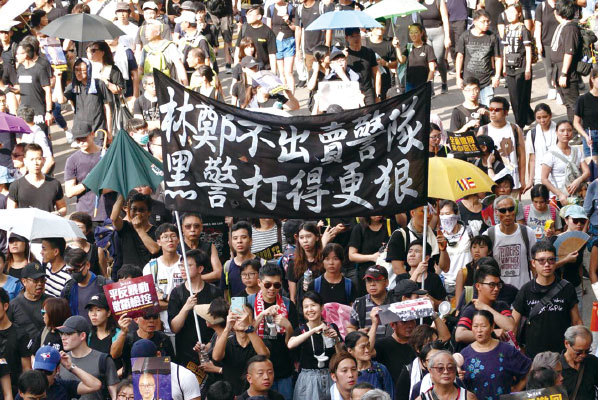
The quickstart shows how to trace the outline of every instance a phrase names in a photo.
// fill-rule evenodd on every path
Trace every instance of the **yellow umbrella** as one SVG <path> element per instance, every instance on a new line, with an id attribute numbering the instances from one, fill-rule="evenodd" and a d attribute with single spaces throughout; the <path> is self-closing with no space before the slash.
<path id="1" fill-rule="evenodd" d="M 446 199 L 456 201 L 468 195 L 483 192 L 489 192 L 494 184 L 493 180 L 483 171 L 471 163 L 457 159 L 440 157 L 429 157 L 428 190 L 428 196 L 432 198 Z"/>

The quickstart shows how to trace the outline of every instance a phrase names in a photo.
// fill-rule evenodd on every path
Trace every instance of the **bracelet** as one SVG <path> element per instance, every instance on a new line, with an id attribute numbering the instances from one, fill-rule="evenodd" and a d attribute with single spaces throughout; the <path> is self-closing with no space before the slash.
<path id="1" fill-rule="evenodd" d="M 67 369 L 69 370 L 67 371 L 72 372 L 75 367 L 76 366 L 72 364 L 70 368 Z"/>

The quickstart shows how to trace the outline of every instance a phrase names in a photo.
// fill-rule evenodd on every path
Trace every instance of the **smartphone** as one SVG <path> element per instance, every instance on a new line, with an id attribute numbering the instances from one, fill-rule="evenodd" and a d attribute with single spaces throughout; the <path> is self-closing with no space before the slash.
<path id="1" fill-rule="evenodd" d="M 231 310 L 238 313 L 242 313 L 243 311 L 244 306 L 246 303 L 246 297 L 232 297 L 231 302 Z"/>

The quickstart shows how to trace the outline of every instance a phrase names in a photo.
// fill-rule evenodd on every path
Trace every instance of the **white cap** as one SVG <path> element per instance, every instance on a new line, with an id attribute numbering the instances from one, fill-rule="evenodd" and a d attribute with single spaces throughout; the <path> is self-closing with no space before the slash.
<path id="1" fill-rule="evenodd" d="M 151 9 L 158 10 L 158 6 L 157 5 L 154 1 L 145 1 L 142 8 L 143 10 L 147 9 Z"/>
<path id="2" fill-rule="evenodd" d="M 175 22 L 178 23 L 187 22 L 192 23 L 196 23 L 196 16 L 195 12 L 191 11 L 184 10 L 179 17 L 175 18 Z"/>

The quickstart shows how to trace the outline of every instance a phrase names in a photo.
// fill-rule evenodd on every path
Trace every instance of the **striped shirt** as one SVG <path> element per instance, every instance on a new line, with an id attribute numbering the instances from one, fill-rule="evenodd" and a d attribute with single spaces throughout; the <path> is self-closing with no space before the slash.
<path id="1" fill-rule="evenodd" d="M 66 265 L 61 268 L 57 273 L 52 272 L 51 263 L 46 264 L 46 275 L 45 294 L 55 297 L 60 297 L 61 292 L 65 285 L 71 278 L 70 274 L 65 271 Z"/>

